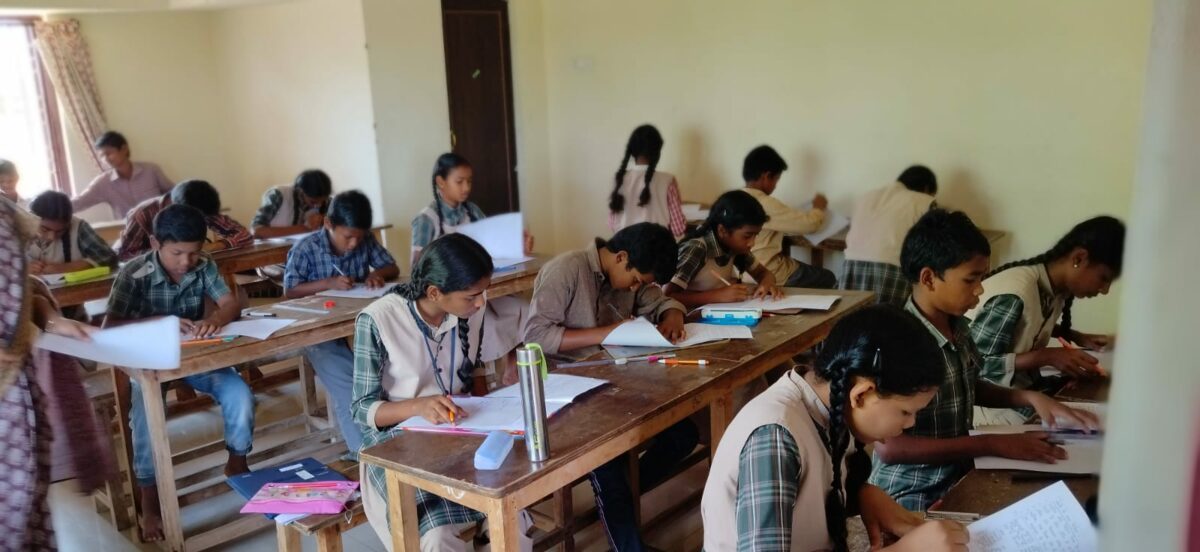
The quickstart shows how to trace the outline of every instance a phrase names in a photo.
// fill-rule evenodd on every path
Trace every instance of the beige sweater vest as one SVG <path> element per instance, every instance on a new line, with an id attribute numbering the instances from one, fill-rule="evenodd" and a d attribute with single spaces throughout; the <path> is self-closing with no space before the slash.
<path id="1" fill-rule="evenodd" d="M 646 166 L 634 166 L 627 171 L 624 177 L 620 192 L 625 198 L 624 208 L 622 212 L 617 215 L 614 232 L 634 224 L 642 222 L 651 222 L 665 227 L 670 228 L 670 213 L 668 205 L 667 196 L 669 185 L 676 179 L 671 173 L 656 170 L 651 180 L 650 187 L 651 194 L 650 201 L 644 206 L 638 206 L 641 193 L 645 186 Z"/>
<path id="2" fill-rule="evenodd" d="M 763 425 L 778 424 L 789 432 L 799 448 L 801 469 L 797 499 L 792 514 L 792 538 L 790 550 L 800 552 L 831 549 L 832 545 L 825 522 L 825 498 L 833 479 L 832 463 L 814 421 L 827 428 L 828 412 L 816 394 L 803 377 L 794 371 L 789 371 L 739 412 L 724 434 L 713 458 L 701 504 L 704 532 L 704 550 L 711 552 L 737 551 L 739 537 L 736 526 L 736 501 L 740 454 L 751 433 Z M 846 471 L 843 458 L 843 476 Z"/>

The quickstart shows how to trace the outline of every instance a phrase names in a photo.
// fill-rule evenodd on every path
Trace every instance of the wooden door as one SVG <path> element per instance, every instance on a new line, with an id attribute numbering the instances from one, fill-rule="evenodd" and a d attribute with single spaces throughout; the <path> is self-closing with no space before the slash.
<path id="1" fill-rule="evenodd" d="M 519 211 L 513 115 L 511 65 L 507 3 L 503 0 L 442 0 L 443 28 L 452 150 L 471 161 L 474 171 L 474 187 L 470 197 L 487 215 Z"/>

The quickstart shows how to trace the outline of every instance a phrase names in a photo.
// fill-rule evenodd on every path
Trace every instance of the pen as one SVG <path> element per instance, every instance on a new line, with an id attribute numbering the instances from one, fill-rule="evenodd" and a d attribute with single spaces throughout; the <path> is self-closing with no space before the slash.
<path id="1" fill-rule="evenodd" d="M 346 276 L 345 272 L 336 264 L 332 264 L 332 266 L 336 272 L 340 275 L 344 277 Z"/>
<path id="2" fill-rule="evenodd" d="M 185 341 L 181 343 L 185 346 L 196 345 L 215 344 L 226 343 L 236 339 L 236 336 L 227 336 L 223 337 L 218 337 Z"/>
<path id="3" fill-rule="evenodd" d="M 670 358 L 659 359 L 658 364 L 675 365 L 707 365 L 709 361 L 702 359 L 694 360 Z"/>
<path id="4" fill-rule="evenodd" d="M 727 286 L 733 285 L 714 269 L 710 268 L 710 272 L 724 284 Z"/>
<path id="5" fill-rule="evenodd" d="M 1072 350 L 1079 350 L 1069 342 L 1061 337 L 1056 338 L 1064 348 Z M 1102 365 L 1097 362 L 1095 366 L 1097 371 L 1101 376 L 1108 377 L 1108 373 L 1107 372 Z"/>
<path id="6" fill-rule="evenodd" d="M 626 318 L 615 306 L 610 303 L 606 303 L 609 308 L 613 311 L 616 316 L 618 320 L 623 320 Z"/>

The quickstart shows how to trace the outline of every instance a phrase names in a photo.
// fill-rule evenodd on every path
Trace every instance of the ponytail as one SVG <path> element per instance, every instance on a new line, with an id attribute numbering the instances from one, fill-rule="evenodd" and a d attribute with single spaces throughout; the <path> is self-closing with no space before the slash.
<path id="1" fill-rule="evenodd" d="M 624 209 L 625 199 L 621 192 L 628 163 L 631 158 L 644 157 L 648 159 L 648 167 L 644 177 L 644 187 L 639 195 L 638 206 L 646 206 L 651 198 L 651 191 L 650 186 L 660 158 L 663 141 L 661 134 L 653 125 L 645 124 L 634 129 L 629 138 L 620 167 L 615 176 L 614 190 L 610 196 L 609 208 L 612 213 L 621 213 Z"/>

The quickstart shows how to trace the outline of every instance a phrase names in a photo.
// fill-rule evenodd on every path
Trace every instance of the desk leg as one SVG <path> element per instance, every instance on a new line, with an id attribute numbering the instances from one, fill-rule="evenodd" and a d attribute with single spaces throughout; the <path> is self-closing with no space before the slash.
<path id="1" fill-rule="evenodd" d="M 319 531 L 315 535 L 317 543 L 317 552 L 342 552 L 342 535 L 337 526 L 333 526 Z"/>
<path id="2" fill-rule="evenodd" d="M 386 470 L 386 481 L 388 496 L 389 523 L 393 542 L 393 552 L 419 552 L 420 548 L 418 522 L 416 503 L 416 488 L 401 481 L 398 474 L 390 470 Z"/>
<path id="3" fill-rule="evenodd" d="M 492 551 L 517 552 L 520 548 L 520 510 L 513 507 L 508 501 L 495 500 L 487 510 L 489 539 Z"/>
<path id="4" fill-rule="evenodd" d="M 710 446 L 710 456 L 714 454 L 726 428 L 727 428 L 733 417 L 733 395 L 732 392 L 716 399 L 709 407 L 710 417 L 710 433 L 711 437 Z"/>
<path id="5" fill-rule="evenodd" d="M 277 548 L 278 552 L 302 552 L 301 537 L 300 532 L 286 525 L 276 524 L 277 542 Z"/>
<path id="6" fill-rule="evenodd" d="M 180 551 L 184 550 L 184 540 L 170 445 L 167 431 L 164 401 L 161 385 L 156 381 L 146 378 L 139 377 L 153 454 L 165 541 L 170 549 Z"/>

